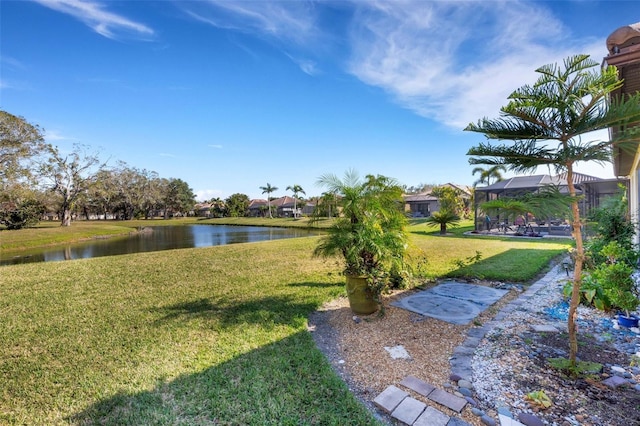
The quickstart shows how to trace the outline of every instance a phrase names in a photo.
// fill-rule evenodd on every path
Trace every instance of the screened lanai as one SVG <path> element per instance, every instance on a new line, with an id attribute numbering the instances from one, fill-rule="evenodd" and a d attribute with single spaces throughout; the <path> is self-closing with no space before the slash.
<path id="1" fill-rule="evenodd" d="M 476 187 L 474 195 L 474 219 L 476 231 L 501 231 L 514 230 L 512 219 L 499 212 L 490 217 L 491 221 L 489 226 L 485 221 L 486 212 L 482 211 L 481 205 L 486 201 L 509 198 L 517 198 L 526 194 L 539 192 L 546 186 L 552 185 L 557 187 L 560 191 L 568 193 L 566 174 L 556 175 L 536 175 L 518 176 L 503 180 L 485 187 Z M 621 184 L 628 189 L 628 181 L 624 179 L 603 179 L 574 172 L 574 182 L 577 192 L 581 197 L 579 205 L 581 216 L 585 217 L 593 208 L 599 207 L 603 200 L 619 192 L 619 185 Z M 571 235 L 570 228 L 562 217 L 541 219 L 528 216 L 524 218 L 528 228 L 534 233 L 542 235 Z"/>

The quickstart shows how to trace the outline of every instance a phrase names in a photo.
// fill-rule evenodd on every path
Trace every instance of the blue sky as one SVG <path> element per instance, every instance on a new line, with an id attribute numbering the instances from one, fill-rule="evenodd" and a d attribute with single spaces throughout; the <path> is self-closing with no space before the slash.
<path id="1" fill-rule="evenodd" d="M 461 129 L 483 117 L 495 117 L 511 91 L 536 79 L 535 68 L 580 53 L 588 53 L 599 63 L 606 54 L 605 39 L 615 28 L 640 21 L 640 8 L 635 1 L 561 1 L 539 2 L 503 1 L 288 1 L 142 0 L 117 1 L 71 0 L 3 0 L 0 4 L 0 108 L 45 128 L 46 139 L 65 153 L 77 142 L 93 147 L 112 166 L 120 159 L 131 166 L 187 181 L 200 199 L 243 193 L 252 198 L 264 198 L 259 187 L 270 184 L 279 188 L 272 196 L 292 195 L 285 187 L 300 184 L 308 196 L 321 194 L 316 179 L 327 172 L 342 176 L 346 170 L 390 176 L 409 186 L 421 183 L 472 183 L 475 179 L 465 153 L 484 138 Z M 612 166 L 583 165 L 577 170 L 600 177 L 612 177 Z"/>

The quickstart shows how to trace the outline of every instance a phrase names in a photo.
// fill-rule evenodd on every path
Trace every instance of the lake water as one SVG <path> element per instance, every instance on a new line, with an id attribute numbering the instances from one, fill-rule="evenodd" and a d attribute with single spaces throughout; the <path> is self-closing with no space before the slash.
<path id="1" fill-rule="evenodd" d="M 185 225 L 183 226 L 171 226 L 151 227 L 151 232 L 141 232 L 131 236 L 92 240 L 87 242 L 64 245 L 29 252 L 18 256 L 14 255 L 3 257 L 0 250 L 0 265 L 68 260 L 144 252 L 188 248 L 192 248 L 241 243 L 246 243 L 289 238 L 303 237 L 322 234 L 322 231 L 291 228 L 280 228 L 245 226 L 207 225 Z"/>

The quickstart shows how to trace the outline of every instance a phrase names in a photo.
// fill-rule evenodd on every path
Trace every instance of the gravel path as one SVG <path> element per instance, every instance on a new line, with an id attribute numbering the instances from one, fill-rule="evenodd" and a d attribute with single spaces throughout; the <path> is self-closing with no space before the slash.
<path id="1" fill-rule="evenodd" d="M 498 420 L 498 411 L 517 417 L 521 413 L 533 415 L 545 424 L 562 426 L 593 425 L 616 425 L 605 418 L 608 409 L 614 411 L 619 408 L 603 402 L 612 391 L 631 398 L 627 402 L 640 407 L 640 389 L 608 389 L 599 383 L 596 391 L 591 384 L 575 391 L 576 382 L 564 380 L 551 372 L 543 359 L 553 356 L 562 356 L 562 349 L 546 347 L 539 339 L 547 334 L 531 334 L 531 325 L 552 325 L 561 330 L 566 330 L 566 320 L 549 311 L 561 301 L 561 290 L 566 278 L 557 266 L 538 291 L 515 309 L 509 309 L 511 301 L 516 303 L 523 291 L 512 285 L 508 294 L 468 325 L 456 325 L 415 314 L 388 304 L 408 292 L 396 292 L 385 299 L 385 316 L 354 317 L 345 298 L 335 300 L 309 317 L 309 328 L 318 346 L 355 395 L 384 423 L 393 424 L 389 417 L 378 411 L 371 401 L 388 386 L 399 382 L 409 374 L 443 389 L 455 391 L 455 383 L 450 380 L 450 360 L 455 348 L 464 342 L 469 331 L 483 325 L 491 327 L 472 354 L 473 385 L 478 406 L 473 414 L 470 406 L 459 415 L 439 406 L 435 407 L 451 416 L 456 415 L 474 426 L 483 424 L 477 414 L 479 408 L 489 417 Z M 608 360 L 604 360 L 605 369 L 598 381 L 613 375 L 612 367 L 622 368 L 630 385 L 640 380 L 640 369 L 632 370 L 629 366 L 630 355 L 640 346 L 639 336 L 625 330 L 615 330 L 602 324 L 606 314 L 587 308 L 579 308 L 579 333 L 587 335 L 610 347 L 616 346 Z M 535 390 L 545 390 L 555 403 L 551 409 L 541 410 L 526 400 L 526 394 Z M 402 345 L 410 355 L 411 359 L 392 359 L 385 348 Z M 618 414 L 633 421 L 634 412 Z M 500 283 L 475 283 L 499 287 Z M 560 337 L 555 344 L 566 342 Z"/>

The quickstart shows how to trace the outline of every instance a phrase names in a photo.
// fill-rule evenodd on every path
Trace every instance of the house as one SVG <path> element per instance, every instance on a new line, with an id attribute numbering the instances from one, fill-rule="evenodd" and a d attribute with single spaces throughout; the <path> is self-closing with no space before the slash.
<path id="1" fill-rule="evenodd" d="M 640 91 L 640 22 L 626 26 L 620 27 L 610 34 L 606 41 L 606 46 L 609 53 L 604 59 L 605 64 L 617 67 L 618 75 L 623 81 L 622 87 L 612 94 L 615 98 Z M 637 147 L 632 153 L 618 148 L 613 152 L 614 166 L 614 175 L 629 178 L 629 208 L 634 221 L 638 223 L 640 208 L 640 164 L 640 151 Z M 636 232 L 636 243 L 640 242 L 640 232 Z M 610 129 L 611 137 L 615 135 L 618 129 Z"/>
<path id="2" fill-rule="evenodd" d="M 507 198 L 517 198 L 526 194 L 535 193 L 548 186 L 556 186 L 561 192 L 568 193 L 567 177 L 565 173 L 556 176 L 544 175 L 535 175 L 517 176 L 497 182 L 491 185 L 475 188 L 474 207 L 474 221 L 476 230 L 480 229 L 484 214 L 481 215 L 480 207 L 482 203 L 493 200 Z M 604 199 L 618 193 L 620 184 L 625 185 L 629 184 L 626 179 L 604 179 L 574 172 L 573 179 L 577 194 L 581 196 L 579 207 L 581 215 L 585 215 L 594 208 L 599 207 Z"/>
<path id="3" fill-rule="evenodd" d="M 263 199 L 251 199 L 248 208 L 249 212 L 249 216 L 254 217 L 264 217 L 266 214 L 268 217 L 268 204 L 267 200 Z"/>
<path id="4" fill-rule="evenodd" d="M 405 211 L 410 212 L 411 217 L 427 217 L 440 210 L 439 198 L 432 194 L 432 189 L 422 193 L 406 195 L 404 197 L 405 207 Z M 466 186 L 447 183 L 438 187 L 445 186 L 450 187 L 459 192 L 467 208 L 472 197 L 470 188 Z"/>
<path id="5" fill-rule="evenodd" d="M 297 209 L 297 216 L 304 214 L 308 214 L 313 211 L 313 204 L 308 207 L 304 201 L 287 196 L 285 196 L 271 200 L 269 204 L 265 199 L 255 199 L 250 201 L 249 208 L 249 215 L 253 217 L 263 217 L 268 216 L 268 205 L 271 205 L 273 216 L 282 217 L 294 217 L 294 208 Z"/>

